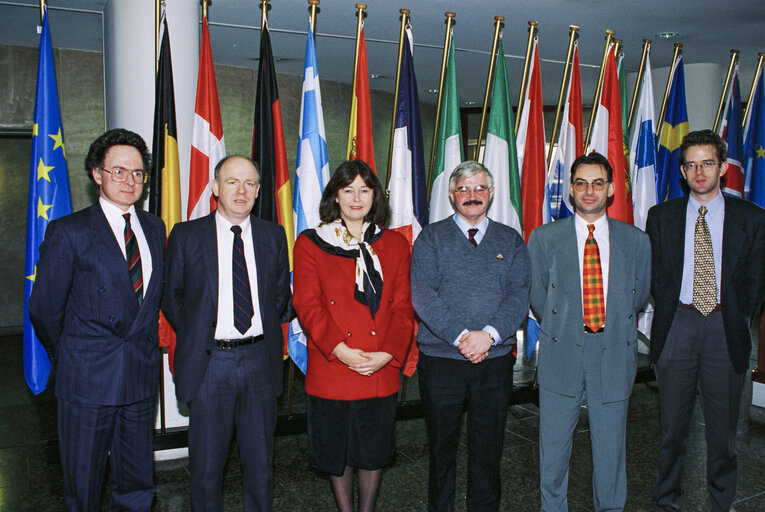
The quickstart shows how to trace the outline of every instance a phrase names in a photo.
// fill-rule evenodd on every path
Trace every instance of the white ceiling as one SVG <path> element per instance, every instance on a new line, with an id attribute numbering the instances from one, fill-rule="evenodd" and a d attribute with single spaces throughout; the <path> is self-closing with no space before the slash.
<path id="1" fill-rule="evenodd" d="M 506 0 L 367 0 L 366 32 L 369 72 L 383 77 L 371 81 L 371 88 L 393 92 L 401 7 L 410 9 L 415 43 L 414 61 L 422 101 L 435 103 L 436 95 L 427 91 L 438 87 L 446 10 L 456 12 L 454 33 L 460 101 L 482 103 L 493 32 L 494 15 L 505 16 L 504 43 L 513 91 L 518 90 L 530 19 L 538 21 L 545 104 L 556 103 L 569 35 L 568 25 L 579 25 L 584 103 L 591 103 L 604 44 L 605 29 L 612 29 L 623 42 L 627 70 L 638 69 L 643 38 L 653 39 L 651 59 L 654 70 L 671 63 L 674 42 L 682 43 L 685 63 L 708 62 L 719 63 L 727 70 L 731 48 L 740 50 L 742 90 L 748 96 L 758 51 L 765 51 L 765 2 L 758 0 L 674 0 L 540 0 L 530 1 Z M 215 0 L 208 11 L 214 60 L 217 64 L 256 68 L 259 44 L 260 9 L 257 0 Z M 322 0 L 317 18 L 317 57 L 321 79 L 351 82 L 356 20 L 354 0 Z M 49 0 L 51 30 L 54 47 L 102 51 L 102 16 L 105 0 Z M 272 0 L 269 19 L 277 72 L 302 76 L 308 9 L 307 0 Z M 38 46 L 39 0 L 0 1 L 0 44 Z M 656 32 L 675 31 L 682 35 L 670 40 L 656 39 Z"/>

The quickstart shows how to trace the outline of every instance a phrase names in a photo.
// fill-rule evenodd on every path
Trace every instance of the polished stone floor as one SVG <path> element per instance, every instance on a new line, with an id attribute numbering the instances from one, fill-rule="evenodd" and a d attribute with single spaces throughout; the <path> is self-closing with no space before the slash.
<path id="1" fill-rule="evenodd" d="M 56 441 L 56 399 L 47 391 L 35 397 L 27 390 L 21 371 L 21 336 L 1 336 L 0 344 L 0 511 L 28 511 L 41 512 L 62 510 L 60 465 Z M 511 406 L 507 422 L 503 460 L 503 488 L 502 511 L 538 511 L 538 409 L 530 403 Z M 629 408 L 627 450 L 628 494 L 627 511 L 650 511 L 650 492 L 656 473 L 659 427 L 658 400 L 655 382 L 636 384 Z M 395 462 L 385 470 L 377 511 L 425 511 L 428 458 L 424 421 L 416 417 L 396 422 L 397 452 Z M 335 511 L 327 479 L 313 472 L 306 462 L 307 442 L 305 434 L 286 434 L 277 436 L 275 451 L 275 488 L 274 509 L 278 511 Z M 748 409 L 742 409 L 738 441 L 740 476 L 735 506 L 738 511 L 765 511 L 765 426 L 748 421 Z M 585 409 L 575 435 L 569 490 L 569 506 L 572 511 L 592 511 L 590 444 Z M 156 511 L 189 511 L 188 460 L 157 462 L 155 474 L 157 488 Z M 703 420 L 697 410 L 693 423 L 686 477 L 686 511 L 703 511 L 709 508 L 705 484 L 705 451 L 703 439 Z M 241 479 L 236 449 L 232 450 L 224 481 L 225 511 L 241 510 Z M 463 434 L 459 454 L 457 510 L 465 510 L 464 502 L 466 453 Z M 516 383 L 525 384 L 533 373 L 522 362 L 517 364 Z M 416 378 L 408 385 L 407 400 L 416 404 L 418 397 Z M 293 412 L 300 413 L 303 407 L 299 378 Z M 104 491 L 103 510 L 107 510 L 108 491 Z M 283 402 L 279 411 L 286 410 Z"/>

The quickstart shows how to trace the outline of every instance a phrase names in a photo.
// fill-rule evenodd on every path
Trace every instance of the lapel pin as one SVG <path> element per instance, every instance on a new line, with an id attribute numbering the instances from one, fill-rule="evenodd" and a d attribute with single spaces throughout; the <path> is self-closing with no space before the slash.
<path id="1" fill-rule="evenodd" d="M 495 257 L 499 260 L 503 260 L 503 255 L 500 253 Z"/>

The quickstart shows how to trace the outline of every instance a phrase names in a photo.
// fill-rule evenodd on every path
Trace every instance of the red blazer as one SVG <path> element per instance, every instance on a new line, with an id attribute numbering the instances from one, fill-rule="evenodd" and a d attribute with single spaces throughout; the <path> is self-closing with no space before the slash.
<path id="1" fill-rule="evenodd" d="M 410 254 L 408 241 L 397 232 L 388 229 L 372 246 L 382 264 L 383 286 L 380 306 L 373 320 L 368 307 L 354 300 L 355 276 L 355 259 L 327 254 L 304 235 L 299 236 L 294 247 L 293 304 L 301 324 L 308 337 L 308 364 L 306 378 L 306 392 L 314 396 L 338 400 L 354 400 L 387 396 L 397 392 L 400 386 L 400 374 L 412 341 L 414 316 L 410 295 Z M 370 352 L 383 351 L 393 355 L 393 360 L 370 377 L 363 376 L 351 370 L 331 354 L 339 342 L 345 342 L 348 346 Z"/>

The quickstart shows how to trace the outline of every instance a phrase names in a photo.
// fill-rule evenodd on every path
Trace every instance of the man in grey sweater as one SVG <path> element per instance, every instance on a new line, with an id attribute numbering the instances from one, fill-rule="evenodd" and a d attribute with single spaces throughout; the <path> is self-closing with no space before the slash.
<path id="1" fill-rule="evenodd" d="M 449 195 L 457 213 L 453 216 L 425 227 L 414 244 L 411 265 L 412 301 L 419 319 L 418 342 L 421 356 L 418 365 L 420 390 L 424 406 L 430 449 L 430 463 L 428 493 L 428 511 L 450 511 L 454 509 L 456 473 L 456 454 L 462 415 L 466 407 L 468 413 L 468 473 L 467 510 L 499 511 L 501 491 L 499 467 L 507 409 L 511 391 L 516 332 L 529 311 L 530 266 L 527 248 L 522 238 L 514 229 L 488 219 L 487 214 L 493 195 L 493 176 L 478 162 L 466 161 L 456 167 L 449 179 Z"/>

